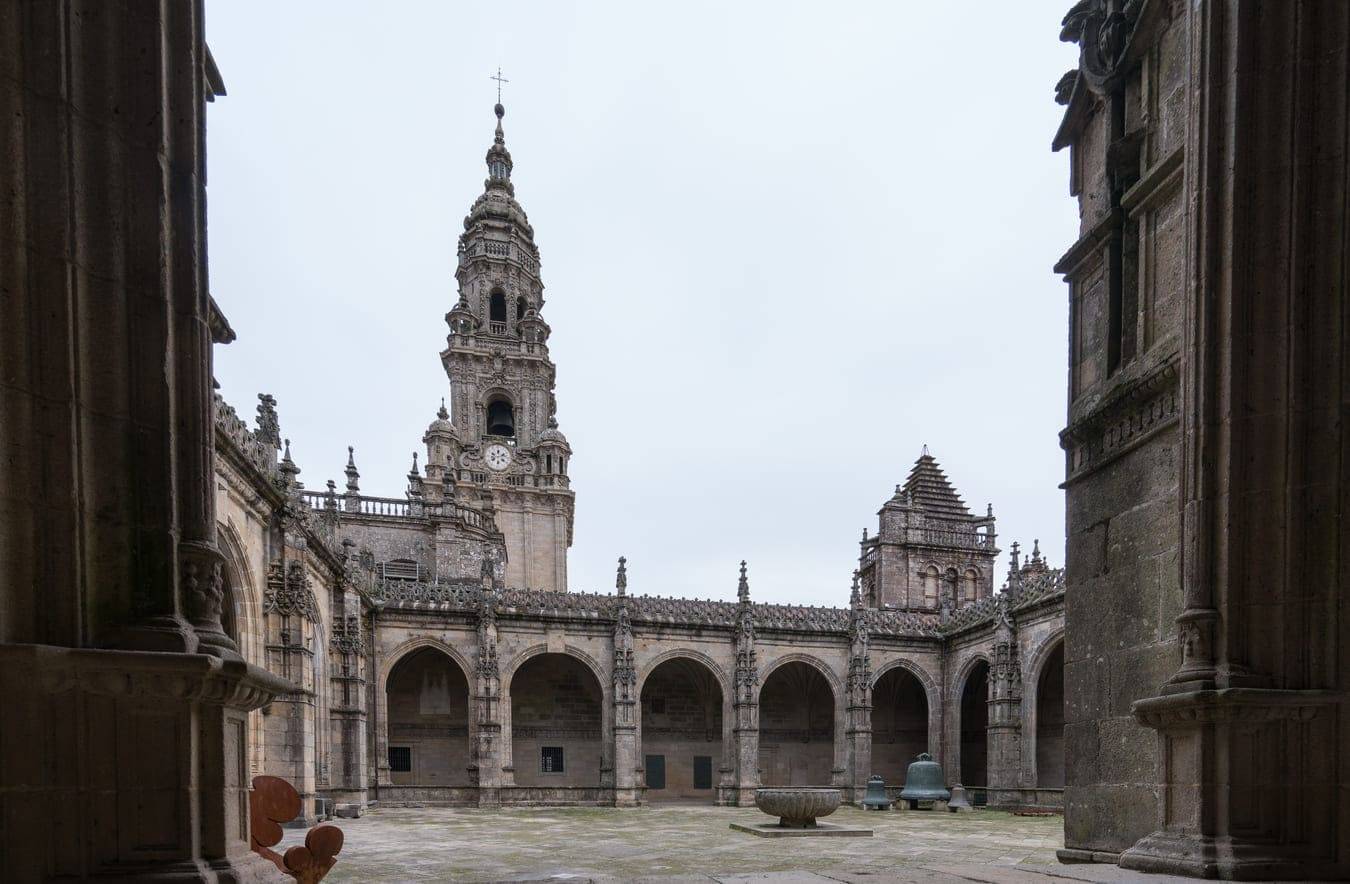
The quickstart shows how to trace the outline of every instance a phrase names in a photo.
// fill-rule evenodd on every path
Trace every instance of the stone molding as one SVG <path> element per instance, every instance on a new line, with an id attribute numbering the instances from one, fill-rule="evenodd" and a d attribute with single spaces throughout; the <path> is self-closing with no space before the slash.
<path id="1" fill-rule="evenodd" d="M 1280 720 L 1307 721 L 1317 717 L 1323 709 L 1341 701 L 1345 695 L 1335 691 L 1244 688 L 1228 688 L 1186 692 L 1143 699 L 1132 703 L 1131 712 L 1140 724 L 1161 731 L 1169 731 L 1215 724 L 1254 724 Z"/>
<path id="2" fill-rule="evenodd" d="M 1123 382 L 1075 419 L 1060 435 L 1060 445 L 1068 454 L 1067 478 L 1061 487 L 1065 487 L 1091 474 L 1178 421 L 1181 396 L 1179 378 L 1179 354 L 1173 353 L 1134 379 Z"/>
<path id="3" fill-rule="evenodd" d="M 277 696 L 296 690 L 291 681 L 239 660 L 230 660 L 203 654 L 178 654 L 100 649 L 74 649 L 43 645 L 0 644 L 0 682 L 7 693 L 63 694 L 71 691 L 148 700 L 191 701 L 246 710 L 261 708 Z"/>

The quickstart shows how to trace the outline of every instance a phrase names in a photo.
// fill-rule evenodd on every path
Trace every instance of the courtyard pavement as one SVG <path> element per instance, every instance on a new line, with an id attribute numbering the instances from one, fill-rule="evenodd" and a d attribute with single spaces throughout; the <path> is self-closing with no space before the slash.
<path id="1" fill-rule="evenodd" d="M 874 829 L 874 838 L 763 838 L 730 830 L 730 822 L 758 823 L 766 819 L 758 810 L 686 805 L 659 805 L 635 809 L 587 808 L 547 808 L 492 811 L 443 808 L 392 808 L 371 810 L 363 819 L 333 821 L 345 830 L 345 846 L 326 882 L 554 881 L 578 884 L 589 881 L 758 882 L 817 884 L 824 882 L 987 882 L 1005 884 L 1057 881 L 1181 881 L 1167 876 L 1143 876 L 1108 865 L 1058 865 L 1054 851 L 1062 845 L 1062 817 L 1019 817 L 991 810 L 962 815 L 930 812 L 866 812 L 845 806 L 828 821 Z M 303 831 L 288 830 L 280 850 L 303 840 Z"/>

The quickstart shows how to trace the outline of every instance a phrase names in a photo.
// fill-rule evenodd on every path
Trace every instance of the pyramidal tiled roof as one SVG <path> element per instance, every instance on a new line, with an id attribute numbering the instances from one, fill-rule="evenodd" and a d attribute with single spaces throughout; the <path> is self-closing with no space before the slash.
<path id="1" fill-rule="evenodd" d="M 970 513 L 965 504 L 953 488 L 937 461 L 929 454 L 926 445 L 903 486 L 917 506 L 938 514 L 962 517 L 969 517 Z"/>

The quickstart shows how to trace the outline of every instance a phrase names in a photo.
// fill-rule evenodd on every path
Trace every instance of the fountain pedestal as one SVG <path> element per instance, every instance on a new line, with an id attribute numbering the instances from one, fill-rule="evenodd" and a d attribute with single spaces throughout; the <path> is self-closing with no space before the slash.
<path id="1" fill-rule="evenodd" d="M 819 818 L 831 815 L 839 808 L 842 796 L 839 789 L 829 788 L 780 787 L 756 789 L 755 804 L 763 813 L 780 818 L 777 823 L 731 823 L 730 828 L 763 837 L 839 836 L 871 837 L 873 830 L 819 822 Z"/>

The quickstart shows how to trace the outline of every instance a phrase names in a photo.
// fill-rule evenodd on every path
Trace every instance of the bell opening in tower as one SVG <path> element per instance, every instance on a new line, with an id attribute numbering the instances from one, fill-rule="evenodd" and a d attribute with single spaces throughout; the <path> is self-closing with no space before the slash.
<path id="1" fill-rule="evenodd" d="M 495 398 L 487 404 L 487 434 L 493 436 L 500 436 L 513 438 L 515 435 L 513 407 L 510 401 L 504 398 Z"/>
<path id="2" fill-rule="evenodd" d="M 507 308 L 505 294 L 499 291 L 493 291 L 490 297 L 489 308 L 489 318 L 491 322 L 498 323 L 505 323 L 507 320 Z"/>

